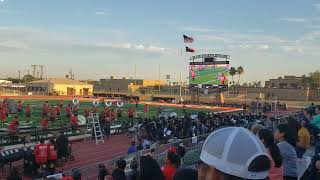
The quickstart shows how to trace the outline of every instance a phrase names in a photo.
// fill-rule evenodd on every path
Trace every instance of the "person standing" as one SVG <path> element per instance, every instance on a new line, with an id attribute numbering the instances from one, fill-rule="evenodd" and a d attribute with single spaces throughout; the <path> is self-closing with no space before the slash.
<path id="1" fill-rule="evenodd" d="M 144 109 L 145 118 L 149 117 L 148 116 L 149 111 L 149 107 L 148 104 L 145 104 Z"/>
<path id="2" fill-rule="evenodd" d="M 66 110 L 66 117 L 69 119 L 71 116 L 71 110 L 72 112 L 71 107 L 71 106 L 72 105 L 68 104 L 65 110 Z"/>
<path id="3" fill-rule="evenodd" d="M 25 115 L 28 120 L 31 118 L 31 108 L 30 104 L 27 104 L 26 109 Z"/>
<path id="4" fill-rule="evenodd" d="M 19 117 L 21 115 L 22 111 L 23 105 L 21 101 L 18 101 L 17 108 Z"/>
<path id="5" fill-rule="evenodd" d="M 49 107 L 48 101 L 47 101 L 43 104 L 42 115 L 43 116 L 47 116 L 48 115 Z"/>

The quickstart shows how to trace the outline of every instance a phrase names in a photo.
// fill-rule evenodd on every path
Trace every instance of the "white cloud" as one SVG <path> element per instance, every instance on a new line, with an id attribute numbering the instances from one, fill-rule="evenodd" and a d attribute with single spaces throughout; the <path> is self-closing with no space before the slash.
<path id="1" fill-rule="evenodd" d="M 132 56 L 132 53 L 142 53 L 166 55 L 174 55 L 178 54 L 177 50 L 173 49 L 156 46 L 154 45 L 138 44 L 127 42 L 121 43 L 113 42 L 107 42 L 107 41 L 98 39 L 94 40 L 90 40 L 79 38 L 73 35 L 62 33 L 53 33 L 36 29 L 24 28 L 4 27 L 0 27 L 0 52 L 15 51 L 36 51 L 40 52 L 57 51 L 61 52 L 64 51 L 68 52 L 72 51 L 81 53 L 82 52 L 96 52 L 94 51 L 104 52 L 108 51 L 112 53 L 128 54 Z"/>
<path id="2" fill-rule="evenodd" d="M 304 18 L 280 18 L 279 21 L 283 21 L 295 23 L 303 23 L 308 21 L 308 19 Z"/>
<path id="3" fill-rule="evenodd" d="M 296 45 L 295 46 L 293 45 L 291 46 L 282 46 L 280 47 L 283 51 L 288 52 L 294 52 L 298 53 L 303 54 L 304 52 L 303 48 Z"/>
<path id="4" fill-rule="evenodd" d="M 0 0 L 0 2 L 4 2 L 6 0 Z"/>
<path id="5" fill-rule="evenodd" d="M 257 48 L 257 50 L 268 50 L 269 49 L 269 45 L 267 44 L 261 44 L 263 45 L 258 45 Z"/>
<path id="6" fill-rule="evenodd" d="M 198 32 L 211 32 L 216 31 L 214 29 L 199 27 L 185 27 L 181 28 L 183 31 Z"/>
<path id="7" fill-rule="evenodd" d="M 105 15 L 110 15 L 111 14 L 111 10 L 105 10 L 101 11 L 97 11 L 93 14 L 98 15 L 102 15 L 100 16 Z"/>
<path id="8" fill-rule="evenodd" d="M 144 50 L 145 49 L 144 45 L 140 44 L 138 45 L 134 45 L 134 47 L 133 45 L 134 49 L 139 50 Z"/>

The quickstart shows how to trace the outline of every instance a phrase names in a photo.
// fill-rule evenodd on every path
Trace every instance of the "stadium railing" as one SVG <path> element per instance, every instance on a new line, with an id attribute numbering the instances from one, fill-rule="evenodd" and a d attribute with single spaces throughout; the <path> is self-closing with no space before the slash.
<path id="1" fill-rule="evenodd" d="M 125 171 L 126 172 L 130 171 L 130 163 L 135 159 L 139 162 L 140 157 L 142 156 L 149 155 L 153 156 L 160 166 L 164 165 L 164 161 L 166 154 L 166 153 L 170 147 L 174 146 L 183 145 L 183 146 L 187 151 L 190 150 L 200 149 L 201 148 L 204 141 L 209 134 L 210 133 L 206 134 L 205 134 L 185 139 L 173 139 L 169 140 L 172 142 L 165 144 L 159 145 L 156 143 L 152 145 L 150 149 L 147 149 L 139 151 L 135 153 L 129 154 L 125 154 L 121 156 L 117 156 L 110 160 L 97 163 L 82 167 L 76 167 L 80 170 L 82 177 L 82 179 L 94 179 L 98 177 L 99 171 L 99 165 L 104 165 L 110 172 L 114 169 L 116 161 L 120 159 L 122 159 L 126 160 L 127 165 Z M 67 175 L 71 175 L 72 173 L 72 169 L 68 171 L 63 172 L 63 174 Z"/>

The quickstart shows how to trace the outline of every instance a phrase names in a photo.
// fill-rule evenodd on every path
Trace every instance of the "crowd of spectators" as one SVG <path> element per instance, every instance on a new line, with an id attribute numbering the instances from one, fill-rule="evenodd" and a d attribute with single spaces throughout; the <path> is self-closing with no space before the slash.
<path id="1" fill-rule="evenodd" d="M 114 169 L 107 169 L 103 165 L 99 166 L 98 179 L 123 180 L 127 179 L 132 180 L 147 180 L 151 179 L 158 180 L 189 180 L 198 179 L 203 180 L 210 179 L 225 180 L 252 179 L 289 180 L 298 178 L 297 161 L 302 158 L 307 150 L 312 146 L 314 147 L 312 161 L 309 169 L 303 177 L 307 179 L 320 179 L 320 145 L 319 140 L 320 114 L 319 107 L 313 104 L 310 107 L 298 112 L 285 117 L 268 117 L 261 113 L 239 113 L 235 114 L 215 113 L 205 113 L 201 112 L 194 114 L 187 113 L 180 117 L 176 116 L 163 117 L 160 112 L 158 117 L 150 118 L 141 118 L 130 128 L 134 128 L 134 136 L 138 138 L 132 141 L 127 154 L 133 153 L 145 149 L 149 149 L 151 144 L 155 142 L 159 142 L 165 144 L 169 142 L 173 139 L 183 139 L 210 133 L 203 144 L 202 148 L 197 157 L 193 162 L 194 166 L 188 165 L 182 160 L 186 150 L 180 146 L 170 148 L 167 152 L 163 165 L 159 164 L 151 153 L 141 157 L 130 162 L 130 171 L 126 172 L 127 162 L 123 159 L 118 160 Z M 78 169 L 72 176 L 63 177 L 62 179 L 81 179 L 81 174 Z"/>

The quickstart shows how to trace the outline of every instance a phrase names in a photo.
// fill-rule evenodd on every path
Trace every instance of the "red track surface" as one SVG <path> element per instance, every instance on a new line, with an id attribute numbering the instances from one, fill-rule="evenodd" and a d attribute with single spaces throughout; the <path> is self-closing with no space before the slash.
<path id="1" fill-rule="evenodd" d="M 57 172 L 62 172 L 70 170 L 75 167 L 80 168 L 93 164 L 106 161 L 111 159 L 117 156 L 125 154 L 130 143 L 130 139 L 125 135 L 113 135 L 109 140 L 105 140 L 105 143 L 96 145 L 95 140 L 89 140 L 80 142 L 76 142 L 72 144 L 72 150 L 75 157 L 75 161 L 69 161 L 62 167 L 57 168 Z M 22 161 L 18 161 L 12 166 L 18 167 L 20 172 L 24 171 L 23 170 L 22 166 Z M 8 172 L 8 168 L 5 168 L 5 171 L 3 172 L 0 171 L 0 179 L 5 179 Z M 98 169 L 93 169 L 95 170 L 91 172 L 93 176 L 97 176 Z M 22 179 L 30 179 L 25 177 Z"/>

